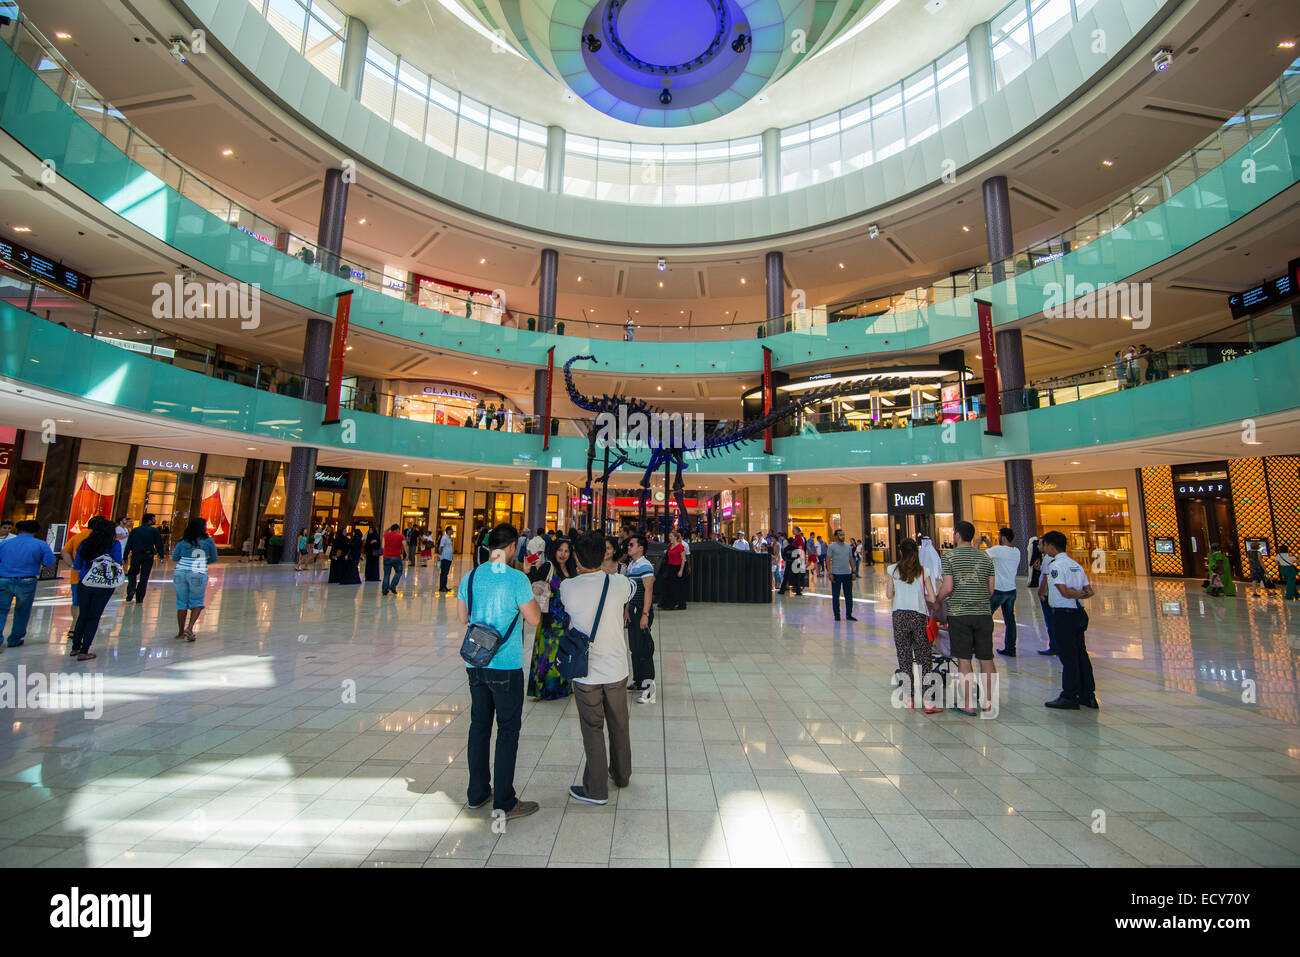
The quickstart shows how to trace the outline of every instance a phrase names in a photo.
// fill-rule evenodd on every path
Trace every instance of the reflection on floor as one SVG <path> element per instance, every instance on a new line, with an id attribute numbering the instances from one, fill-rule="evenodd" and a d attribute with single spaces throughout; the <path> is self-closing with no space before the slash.
<path id="1" fill-rule="evenodd" d="M 1092 603 L 1090 639 L 1102 711 L 1052 712 L 1041 707 L 1059 685 L 1059 664 L 1034 652 L 1043 646 L 1041 615 L 1021 585 L 1021 659 L 1001 660 L 1001 707 L 996 720 L 895 710 L 889 703 L 895 652 L 881 580 L 864 569 L 855 623 L 833 623 L 827 598 L 790 596 L 769 606 L 703 605 L 664 614 L 656 627 L 661 681 L 658 704 L 633 707 L 634 779 L 604 807 L 578 806 L 564 796 L 581 771 L 581 747 L 573 701 L 527 703 L 516 782 L 543 810 L 494 834 L 488 812 L 465 810 L 467 695 L 452 604 L 434 593 L 436 568 L 418 569 L 399 598 L 381 599 L 378 585 L 331 586 L 291 568 L 217 565 L 197 643 L 176 642 L 170 574 L 158 570 L 144 606 L 110 605 L 96 643 L 99 660 L 80 665 L 63 656 L 68 614 L 67 584 L 41 586 L 26 646 L 0 654 L 0 676 L 85 670 L 104 675 L 104 715 L 5 705 L 7 730 L 0 747 L 0 865 L 356 866 L 609 865 L 1240 865 L 1300 863 L 1300 603 L 1283 604 L 1278 592 L 1210 600 L 1191 582 L 1104 584 Z"/>

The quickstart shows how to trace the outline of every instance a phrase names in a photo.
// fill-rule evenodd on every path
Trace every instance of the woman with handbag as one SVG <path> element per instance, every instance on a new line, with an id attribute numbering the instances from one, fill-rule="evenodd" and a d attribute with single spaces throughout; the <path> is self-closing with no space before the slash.
<path id="1" fill-rule="evenodd" d="M 81 661 L 97 658 L 89 649 L 94 639 L 104 610 L 117 587 L 125 583 L 126 576 L 122 566 L 122 542 L 116 539 L 114 525 L 106 518 L 97 515 L 89 521 L 91 531 L 78 547 L 74 557 L 74 568 L 79 576 L 78 599 L 79 610 L 73 635 L 70 655 Z"/>
<path id="2" fill-rule="evenodd" d="M 555 700 L 568 697 L 572 691 L 570 682 L 560 674 L 556 662 L 561 637 L 569 625 L 569 618 L 560 599 L 560 585 L 577 573 L 570 542 L 560 538 L 553 543 L 548 560 L 527 573 L 535 597 L 542 612 L 542 618 L 535 631 L 527 689 L 527 696 L 540 700 Z"/>
<path id="3" fill-rule="evenodd" d="M 904 539 L 898 546 L 899 561 L 887 568 L 886 595 L 891 600 L 893 627 L 899 671 L 905 675 L 909 692 L 906 701 L 906 708 L 913 708 L 916 695 L 914 665 L 919 665 L 925 714 L 937 714 L 943 709 L 933 706 L 936 702 L 925 702 L 926 680 L 932 665 L 931 643 L 926 633 L 929 619 L 929 606 L 935 602 L 936 594 L 929 577 L 921 566 L 917 545 L 912 539 Z"/>
<path id="4" fill-rule="evenodd" d="M 194 627 L 205 606 L 206 587 L 208 582 L 207 566 L 219 559 L 214 540 L 207 534 L 205 519 L 195 518 L 188 523 L 182 537 L 173 550 L 172 558 L 176 565 L 173 576 L 176 595 L 176 610 L 178 625 L 177 639 L 183 638 L 190 642 L 195 641 Z"/>

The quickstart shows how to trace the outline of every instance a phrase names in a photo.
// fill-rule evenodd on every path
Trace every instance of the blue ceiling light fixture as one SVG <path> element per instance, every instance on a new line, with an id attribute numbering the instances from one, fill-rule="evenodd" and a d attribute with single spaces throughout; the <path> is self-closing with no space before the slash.
<path id="1" fill-rule="evenodd" d="M 463 8 L 491 30 L 505 29 L 539 65 L 594 108 L 617 119 L 642 126 L 677 127 L 707 122 L 733 111 L 867 17 L 883 0 L 459 0 Z"/>

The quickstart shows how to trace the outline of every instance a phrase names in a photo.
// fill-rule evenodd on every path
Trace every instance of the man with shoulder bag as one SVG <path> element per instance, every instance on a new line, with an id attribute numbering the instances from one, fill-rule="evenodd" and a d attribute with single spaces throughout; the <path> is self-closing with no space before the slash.
<path id="1" fill-rule="evenodd" d="M 467 754 L 470 773 L 466 804 L 474 810 L 492 800 L 494 816 L 515 819 L 537 812 L 538 803 L 518 799 L 513 785 L 524 698 L 523 648 L 521 620 L 534 627 L 541 621 L 541 613 L 526 575 L 511 566 L 519 533 L 510 524 L 500 524 L 485 537 L 490 558 L 461 580 L 458 592 L 458 619 L 468 629 L 460 652 L 466 663 L 471 702 L 471 716 Z M 494 718 L 497 725 L 495 767 L 491 766 L 491 737 Z"/>
<path id="2" fill-rule="evenodd" d="M 605 539 L 598 530 L 580 534 L 573 548 L 580 575 L 560 583 L 560 599 L 571 620 L 568 639 L 586 640 L 586 666 L 582 674 L 564 675 L 572 679 L 586 760 L 583 784 L 570 787 L 570 797 L 582 802 L 601 805 L 607 804 L 609 779 L 620 788 L 627 786 L 632 768 L 627 685 L 628 673 L 628 649 L 624 635 L 622 609 L 633 596 L 633 585 L 626 576 L 601 572 L 605 551 Z M 561 640 L 561 658 L 565 657 L 568 640 Z M 608 725 L 609 747 L 606 751 L 605 726 Z M 565 662 L 560 660 L 560 671 L 565 674 Z"/>

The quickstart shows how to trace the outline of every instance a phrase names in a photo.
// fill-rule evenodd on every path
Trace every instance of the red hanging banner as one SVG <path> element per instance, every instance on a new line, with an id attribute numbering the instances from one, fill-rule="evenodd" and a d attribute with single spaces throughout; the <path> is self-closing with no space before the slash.
<path id="1" fill-rule="evenodd" d="M 991 303 L 976 300 L 982 360 L 987 424 L 985 432 L 991 435 L 1002 435 L 1001 424 L 1001 398 L 996 359 L 996 350 Z"/>
<path id="2" fill-rule="evenodd" d="M 333 330 L 326 395 L 326 412 L 322 424 L 333 424 L 339 422 L 339 417 L 344 357 L 346 351 L 349 323 L 351 291 L 346 291 L 337 295 L 336 319 Z"/>
<path id="3" fill-rule="evenodd" d="M 763 416 L 770 414 L 773 408 L 774 400 L 772 389 L 771 349 L 764 345 L 763 350 Z M 764 437 L 766 454 L 773 454 L 773 431 L 770 427 L 765 430 Z"/>
<path id="4" fill-rule="evenodd" d="M 548 358 L 546 384 L 545 415 L 542 425 L 543 433 L 543 450 L 547 450 L 549 446 L 549 439 L 551 431 L 552 405 L 552 388 L 554 369 L 554 345 L 548 351 Z"/>

